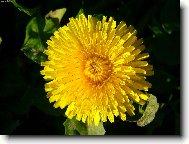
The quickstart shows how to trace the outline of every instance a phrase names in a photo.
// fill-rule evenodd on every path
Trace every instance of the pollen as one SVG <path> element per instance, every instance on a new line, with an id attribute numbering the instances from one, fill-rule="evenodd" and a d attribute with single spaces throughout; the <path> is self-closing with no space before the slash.
<path id="1" fill-rule="evenodd" d="M 84 62 L 84 72 L 85 78 L 90 84 L 95 85 L 101 85 L 111 76 L 112 72 L 112 66 L 113 66 L 111 62 L 106 58 L 101 56 L 95 55 L 94 55 L 90 57 Z"/>

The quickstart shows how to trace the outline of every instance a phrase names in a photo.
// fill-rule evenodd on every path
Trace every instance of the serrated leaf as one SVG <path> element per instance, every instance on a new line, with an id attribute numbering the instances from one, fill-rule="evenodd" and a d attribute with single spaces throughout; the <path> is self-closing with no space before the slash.
<path id="1" fill-rule="evenodd" d="M 81 135 L 103 135 L 105 134 L 105 130 L 103 126 L 103 123 L 101 123 L 97 126 L 89 126 L 86 124 L 79 121 L 74 118 L 72 119 L 67 119 L 63 124 L 65 127 L 65 134 L 68 135 L 77 135 L 79 133 Z"/>
<path id="2" fill-rule="evenodd" d="M 145 126 L 151 122 L 152 122 L 159 107 L 159 103 L 157 103 L 157 99 L 154 95 L 150 94 L 149 98 L 149 102 L 144 112 L 142 117 L 137 121 L 137 125 L 142 127 Z"/>
<path id="3" fill-rule="evenodd" d="M 15 7 L 16 7 L 21 11 L 29 15 L 30 16 L 31 16 L 39 10 L 40 9 L 36 8 L 31 9 L 27 8 L 24 6 L 22 6 L 15 1 L 17 0 L 11 0 L 11 1 Z"/>
<path id="4" fill-rule="evenodd" d="M 58 10 L 58 14 L 51 14 L 54 12 L 51 12 L 50 16 L 46 17 L 47 18 L 43 18 L 40 16 L 32 18 L 30 22 L 28 24 L 26 28 L 26 34 L 23 46 L 21 50 L 25 53 L 25 55 L 34 61 L 34 62 L 39 63 L 47 60 L 47 57 L 43 52 L 47 46 L 46 42 L 49 38 L 59 27 L 59 22 L 60 20 L 63 16 L 65 12 L 65 8 Z M 50 17 L 51 16 L 54 16 L 52 17 L 54 18 Z M 61 11 L 63 12 L 60 12 Z"/>

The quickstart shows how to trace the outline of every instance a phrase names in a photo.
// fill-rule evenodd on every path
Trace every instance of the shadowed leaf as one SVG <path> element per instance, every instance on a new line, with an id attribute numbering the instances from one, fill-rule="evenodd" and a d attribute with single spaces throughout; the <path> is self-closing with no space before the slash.
<path id="1" fill-rule="evenodd" d="M 30 16 L 31 16 L 39 10 L 40 9 L 36 8 L 30 9 L 23 6 L 22 6 L 15 1 L 17 0 L 11 0 L 11 1 L 15 7 L 16 7 L 21 11 L 29 15 Z"/>
<path id="2" fill-rule="evenodd" d="M 46 42 L 49 38 L 59 27 L 59 23 L 64 14 L 66 10 L 64 7 L 63 9 L 56 10 L 58 11 L 56 12 L 51 12 L 47 14 L 46 18 L 43 18 L 40 16 L 32 18 L 30 22 L 28 24 L 26 28 L 26 34 L 23 46 L 21 50 L 25 53 L 25 55 L 37 63 L 39 63 L 47 60 L 47 56 L 42 52 L 46 49 L 47 45 Z"/>
<path id="3" fill-rule="evenodd" d="M 84 13 L 84 9 L 81 8 L 76 16 L 76 18 L 79 18 L 79 15 L 83 13 Z"/>
<path id="4" fill-rule="evenodd" d="M 103 135 L 105 134 L 105 130 L 103 126 L 103 123 L 101 123 L 97 126 L 86 126 L 88 125 L 79 121 L 74 118 L 72 119 L 67 119 L 63 124 L 65 127 L 65 134 L 68 135 L 77 135 L 79 133 L 81 135 Z"/>
<path id="5" fill-rule="evenodd" d="M 59 24 L 66 11 L 66 8 L 61 8 L 63 9 L 58 9 L 54 11 L 51 10 L 46 16 L 46 18 L 55 18 L 59 20 Z"/>

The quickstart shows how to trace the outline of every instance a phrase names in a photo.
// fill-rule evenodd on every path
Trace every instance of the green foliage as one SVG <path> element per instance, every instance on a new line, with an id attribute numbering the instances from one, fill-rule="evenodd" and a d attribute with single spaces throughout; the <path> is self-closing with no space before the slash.
<path id="1" fill-rule="evenodd" d="M 79 18 L 79 15 L 83 13 L 84 14 L 85 13 L 84 9 L 81 8 L 76 16 L 76 18 Z"/>
<path id="2" fill-rule="evenodd" d="M 26 37 L 24 43 L 24 44 L 21 50 L 25 53 L 25 55 L 34 61 L 38 63 L 40 63 L 42 61 L 46 61 L 47 59 L 47 57 L 43 52 L 46 46 L 45 44 L 45 40 L 43 31 L 41 31 L 40 27 L 37 22 L 39 20 L 36 17 L 32 19 L 27 26 L 26 31 Z M 40 20 L 42 20 L 41 18 Z"/>
<path id="3" fill-rule="evenodd" d="M 66 8 L 61 8 L 63 9 L 58 9 L 54 11 L 51 10 L 46 16 L 46 18 L 53 18 L 58 19 L 59 23 L 60 23 L 66 11 Z M 47 26 L 49 25 L 47 24 L 46 24 Z M 45 30 L 44 29 L 44 31 L 45 31 Z"/>
<path id="4" fill-rule="evenodd" d="M 94 14 L 93 16 L 97 18 L 98 20 L 102 20 L 103 16 L 103 14 Z"/>
<path id="5" fill-rule="evenodd" d="M 179 63 L 179 60 L 180 58 L 178 54 L 179 52 L 178 46 L 179 48 L 179 38 L 177 34 L 175 33 L 177 33 L 179 29 L 178 28 L 178 24 L 174 23 L 169 23 L 160 25 L 157 20 L 153 19 L 152 23 L 153 22 L 151 27 L 150 27 L 154 34 L 154 38 L 152 39 L 150 47 L 154 48 L 152 50 L 152 51 L 155 56 L 156 56 L 159 61 L 164 62 L 169 65 L 174 65 Z M 172 52 L 171 55 L 170 54 L 170 52 Z M 169 54 L 169 57 L 166 56 L 168 56 Z"/>
<path id="6" fill-rule="evenodd" d="M 167 0 L 163 8 L 162 9 L 160 16 L 160 20 L 162 24 L 162 27 L 166 33 L 170 35 L 170 34 L 174 34 L 174 32 L 178 32 L 180 28 L 179 25 L 180 25 L 180 21 L 178 16 L 176 16 L 180 14 L 180 12 L 179 11 L 175 11 L 175 8 L 179 6 L 179 1 L 177 0 Z M 169 13 L 166 12 L 168 9 Z M 171 15 L 169 14 L 172 13 Z"/>
<path id="7" fill-rule="evenodd" d="M 0 94 L 1 98 L 0 105 L 0 134 L 57 134 L 78 135 L 101 135 L 105 134 L 104 126 L 108 135 L 117 134 L 136 135 L 147 134 L 160 135 L 164 134 L 169 135 L 180 135 L 180 54 L 180 6 L 178 0 L 170 0 L 150 1 L 147 3 L 143 0 L 129 0 L 125 1 L 121 0 L 105 0 L 97 2 L 92 0 L 91 1 L 83 0 L 74 1 L 74 6 L 72 1 L 32 1 L 34 2 L 24 1 L 12 0 L 12 5 L 3 6 L 0 10 L 0 14 L 3 14 L 1 26 L 0 48 L 0 65 L 2 70 L 0 88 Z M 107 122 L 99 125 L 99 127 L 88 127 L 84 124 L 74 119 L 68 120 L 64 123 L 66 132 L 61 122 L 65 121 L 64 110 L 54 108 L 52 103 L 49 103 L 44 90 L 44 82 L 39 72 L 42 68 L 37 64 L 48 59 L 43 53 L 47 46 L 46 42 L 60 26 L 65 25 L 69 20 L 69 18 L 84 13 L 94 15 L 100 20 L 103 15 L 112 16 L 118 23 L 123 20 L 129 25 L 133 25 L 137 29 L 139 38 L 144 38 L 144 42 L 150 55 L 149 62 L 153 65 L 155 75 L 147 79 L 152 83 L 152 87 L 149 92 L 156 96 L 157 100 L 151 96 L 149 103 L 143 106 L 134 105 L 136 115 L 133 117 L 128 117 L 126 122 L 121 121 L 120 118 L 116 118 L 114 123 Z M 134 123 L 128 123 L 138 121 L 138 126 Z M 20 48 L 24 53 L 30 60 L 24 56 Z M 159 104 L 159 108 L 157 113 L 155 113 Z M 66 6 L 66 9 L 59 9 Z M 64 21 L 61 20 L 64 15 Z M 153 122 L 149 123 L 153 118 Z"/>
<path id="8" fill-rule="evenodd" d="M 145 126 L 151 122 L 152 122 L 152 121 L 154 118 L 157 111 L 159 107 L 159 104 L 157 102 L 157 98 L 151 94 L 149 98 L 149 101 L 144 112 L 142 117 L 137 121 L 137 125 L 142 127 Z"/>
<path id="9" fill-rule="evenodd" d="M 94 14 L 92 15 L 98 19 L 98 20 L 102 20 L 103 16 L 103 14 Z M 76 17 L 77 18 L 79 18 L 79 15 L 83 13 L 84 15 L 85 13 L 85 11 L 82 7 L 77 14 Z"/>
<path id="10" fill-rule="evenodd" d="M 16 0 L 11 0 L 11 1 L 15 7 L 16 7 L 21 11 L 29 15 L 30 16 L 34 15 L 38 10 L 39 12 L 39 8 L 35 8 L 31 9 L 27 8 L 26 7 L 21 5 L 16 2 Z"/>
<path id="11" fill-rule="evenodd" d="M 105 134 L 105 130 L 103 126 L 103 125 L 102 121 L 98 126 L 92 125 L 93 126 L 88 126 L 88 125 L 79 121 L 74 118 L 72 119 L 67 119 L 64 123 L 63 125 L 65 126 L 65 134 L 68 135 L 77 135 L 79 133 L 81 135 L 103 135 Z"/>
<path id="12" fill-rule="evenodd" d="M 41 88 L 35 88 L 32 93 L 33 93 L 33 101 L 33 105 L 37 108 L 42 112 L 48 115 L 53 116 L 62 116 L 63 118 L 65 111 L 59 108 L 54 108 L 52 102 L 51 104 L 46 96 L 46 93 L 44 92 L 43 87 L 39 87 Z M 34 95 L 35 93 L 38 95 Z"/>
<path id="13" fill-rule="evenodd" d="M 26 34 L 23 46 L 21 50 L 25 53 L 25 55 L 34 61 L 38 63 L 42 62 L 47 60 L 47 56 L 42 52 L 46 49 L 47 45 L 46 42 L 53 33 L 59 28 L 59 24 L 62 18 L 66 11 L 66 9 L 64 8 L 54 11 L 50 11 L 44 19 L 42 16 L 38 16 L 31 19 L 26 28 Z"/>
<path id="14" fill-rule="evenodd" d="M 135 115 L 133 116 L 128 116 L 126 119 L 126 121 L 131 122 L 135 122 L 141 118 L 143 114 L 146 107 L 146 104 L 142 106 L 137 104 L 138 103 L 134 103 L 132 104 L 135 108 Z"/>
<path id="15" fill-rule="evenodd" d="M 134 103 L 133 104 L 135 108 L 135 115 L 131 117 L 128 117 L 127 120 L 129 122 L 136 122 L 138 126 L 141 126 L 142 127 L 147 125 L 152 122 L 155 117 L 155 115 L 159 107 L 159 103 L 157 103 L 157 99 L 154 95 L 150 94 L 148 102 L 145 105 L 141 106 Z"/>
<path id="16" fill-rule="evenodd" d="M 10 134 L 19 126 L 19 122 L 17 119 L 16 121 L 12 120 L 7 122 L 6 123 L 2 128 L 1 126 L 1 131 L 4 131 L 4 133 L 9 134 Z"/>

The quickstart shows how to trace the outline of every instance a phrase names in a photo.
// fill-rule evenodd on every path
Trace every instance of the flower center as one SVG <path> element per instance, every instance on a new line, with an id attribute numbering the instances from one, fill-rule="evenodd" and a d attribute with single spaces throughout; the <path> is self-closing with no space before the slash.
<path id="1" fill-rule="evenodd" d="M 84 67 L 84 74 L 86 77 L 89 82 L 90 80 L 90 83 L 97 85 L 102 84 L 105 80 L 109 78 L 112 72 L 112 66 L 111 62 L 107 59 L 103 57 L 99 56 L 95 56 L 97 55 L 94 56 L 87 59 L 85 64 Z"/>

